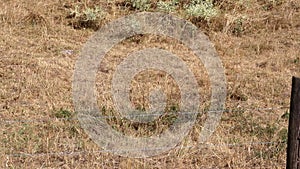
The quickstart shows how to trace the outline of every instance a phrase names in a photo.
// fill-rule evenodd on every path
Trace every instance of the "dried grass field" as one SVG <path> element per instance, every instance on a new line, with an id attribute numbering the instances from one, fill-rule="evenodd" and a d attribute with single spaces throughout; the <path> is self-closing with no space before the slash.
<path id="1" fill-rule="evenodd" d="M 191 1 L 171 1 L 177 4 L 166 9 L 156 1 L 111 0 L 107 1 L 73 0 L 47 0 L 43 1 L 7 0 L 0 0 L 0 168 L 151 168 L 285 168 L 289 104 L 292 76 L 300 76 L 300 0 L 214 0 L 213 5 L 219 11 L 217 15 L 208 19 L 198 16 L 186 15 L 185 8 Z M 226 108 L 217 129 L 204 145 L 198 145 L 198 139 L 205 116 L 199 116 L 195 125 L 186 138 L 173 150 L 151 158 L 127 158 L 103 151 L 84 131 L 77 120 L 72 98 L 72 81 L 76 61 L 85 42 L 102 26 L 117 18 L 145 10 L 155 12 L 163 9 L 176 16 L 185 18 L 193 23 L 206 34 L 214 45 L 224 66 L 227 82 L 227 91 Z M 117 115 L 113 110 L 113 104 L 110 93 L 110 81 L 117 65 L 121 63 L 128 53 L 149 47 L 156 47 L 168 50 L 180 57 L 194 73 L 199 86 L 199 92 L 202 98 L 201 110 L 206 110 L 209 100 L 211 91 L 207 74 L 200 60 L 185 46 L 172 38 L 154 35 L 137 35 L 123 41 L 114 47 L 100 64 L 97 79 L 98 104 L 105 115 Z M 175 81 L 164 72 L 150 70 L 139 74 L 132 80 L 132 102 L 138 108 L 147 108 L 148 103 L 145 97 L 152 88 L 160 85 L 170 98 L 170 109 L 174 109 L 180 97 Z M 136 137 L 156 134 L 168 127 L 172 120 L 165 118 L 160 118 L 153 124 L 144 125 L 117 118 L 111 118 L 106 121 L 119 132 Z"/>

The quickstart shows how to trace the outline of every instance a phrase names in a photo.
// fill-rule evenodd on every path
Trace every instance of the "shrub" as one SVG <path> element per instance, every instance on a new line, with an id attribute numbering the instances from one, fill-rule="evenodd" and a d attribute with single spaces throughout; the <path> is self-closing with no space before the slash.
<path id="1" fill-rule="evenodd" d="M 157 4 L 157 7 L 159 11 L 168 12 L 166 13 L 174 12 L 176 9 L 179 2 L 178 0 L 174 0 L 172 1 L 167 2 L 161 1 L 160 0 Z"/>
<path id="2" fill-rule="evenodd" d="M 84 21 L 95 21 L 99 19 L 103 19 L 104 18 L 104 14 L 103 10 L 99 7 L 97 6 L 94 8 L 85 7 L 85 8 L 81 10 L 79 6 L 77 5 L 74 10 L 72 9 L 71 8 L 70 15 L 73 15 L 75 18 L 79 18 Z"/>
<path id="3" fill-rule="evenodd" d="M 214 17 L 218 14 L 218 10 L 214 7 L 212 0 L 192 0 L 191 3 L 185 6 L 185 10 L 188 15 L 188 16 L 195 17 L 200 17 L 204 19 L 205 20 L 209 20 L 213 17 Z"/>
<path id="4" fill-rule="evenodd" d="M 76 4 L 75 9 L 70 9 L 69 14 L 67 18 L 73 18 L 73 19 L 70 24 L 76 29 L 86 28 L 90 28 L 96 30 L 99 28 L 99 24 L 105 17 L 105 12 L 100 7 L 96 6 L 94 8 L 90 8 L 86 6 L 82 7 Z"/>

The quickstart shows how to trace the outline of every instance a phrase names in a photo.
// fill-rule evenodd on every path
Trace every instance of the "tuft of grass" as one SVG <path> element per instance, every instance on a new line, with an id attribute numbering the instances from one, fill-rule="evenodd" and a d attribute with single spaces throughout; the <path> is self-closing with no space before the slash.
<path id="1" fill-rule="evenodd" d="M 237 18 L 234 22 L 234 24 L 232 32 L 234 35 L 239 36 L 245 31 L 244 24 L 245 21 L 247 17 L 245 16 L 241 16 Z"/>
<path id="2" fill-rule="evenodd" d="M 290 115 L 289 111 L 287 111 L 280 117 L 283 119 L 284 119 L 288 120 Z"/>
<path id="3" fill-rule="evenodd" d="M 75 114 L 71 112 L 71 111 L 63 109 L 60 109 L 59 111 L 55 113 L 55 117 L 58 118 L 72 118 L 74 115 Z"/>

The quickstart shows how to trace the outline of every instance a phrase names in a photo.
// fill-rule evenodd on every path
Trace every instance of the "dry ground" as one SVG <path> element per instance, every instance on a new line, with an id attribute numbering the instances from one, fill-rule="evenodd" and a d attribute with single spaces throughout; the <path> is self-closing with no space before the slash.
<path id="1" fill-rule="evenodd" d="M 202 120 L 200 116 L 196 125 L 181 146 L 194 146 L 190 149 L 178 148 L 159 156 L 143 159 L 126 158 L 103 152 L 84 132 L 76 119 L 72 102 L 72 78 L 75 62 L 83 45 L 100 26 L 116 18 L 136 12 L 121 1 L 74 1 L 46 0 L 42 2 L 35 1 L 0 0 L 0 7 L 0 127 L 0 168 L 190 168 L 284 168 L 286 159 L 287 123 L 291 81 L 292 76 L 300 76 L 300 2 L 296 0 L 269 1 L 265 0 L 244 1 L 244 5 L 237 1 L 226 0 L 215 2 L 225 12 L 208 22 L 193 18 L 188 18 L 208 35 L 223 62 L 226 73 L 228 93 L 226 103 L 226 110 L 217 129 L 204 148 L 197 148 L 197 137 L 201 129 Z M 111 109 L 110 95 L 104 92 L 110 89 L 109 81 L 116 66 L 126 53 L 146 47 L 161 47 L 179 55 L 195 73 L 203 100 L 204 110 L 210 93 L 208 80 L 199 61 L 181 44 L 169 38 L 153 36 L 136 36 L 122 42 L 108 53 L 100 68 L 97 83 L 99 106 Z M 138 107 L 148 105 L 143 98 L 148 93 L 142 93 L 142 88 L 154 86 L 159 82 L 163 83 L 172 98 L 179 98 L 176 93 L 178 89 L 171 79 L 161 72 L 152 71 L 139 74 L 132 83 L 136 93 L 132 93 L 132 98 Z M 105 17 L 95 23 L 83 23 L 70 16 L 70 9 L 74 9 L 76 5 L 100 6 L 105 10 Z M 150 126 L 137 126 L 127 121 L 120 127 L 122 122 L 113 119 L 107 121 L 125 134 L 146 135 Z M 146 84 L 150 80 L 155 81 L 149 86 L 138 86 L 139 82 Z M 241 16 L 247 16 L 243 21 L 237 19 Z M 183 16 L 180 10 L 176 15 Z"/>

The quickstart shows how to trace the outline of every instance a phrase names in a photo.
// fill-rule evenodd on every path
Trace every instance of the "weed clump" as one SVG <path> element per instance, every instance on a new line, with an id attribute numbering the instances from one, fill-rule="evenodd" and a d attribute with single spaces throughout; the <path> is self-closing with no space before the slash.
<path id="1" fill-rule="evenodd" d="M 69 24 L 73 26 L 76 29 L 89 28 L 94 30 L 98 30 L 100 26 L 101 21 L 105 18 L 105 13 L 104 11 L 101 7 L 97 6 L 93 7 L 95 8 L 90 8 L 86 6 L 82 7 L 78 5 L 76 5 L 74 9 L 70 9 L 69 13 L 67 17 L 68 18 L 73 20 L 69 23 Z"/>

